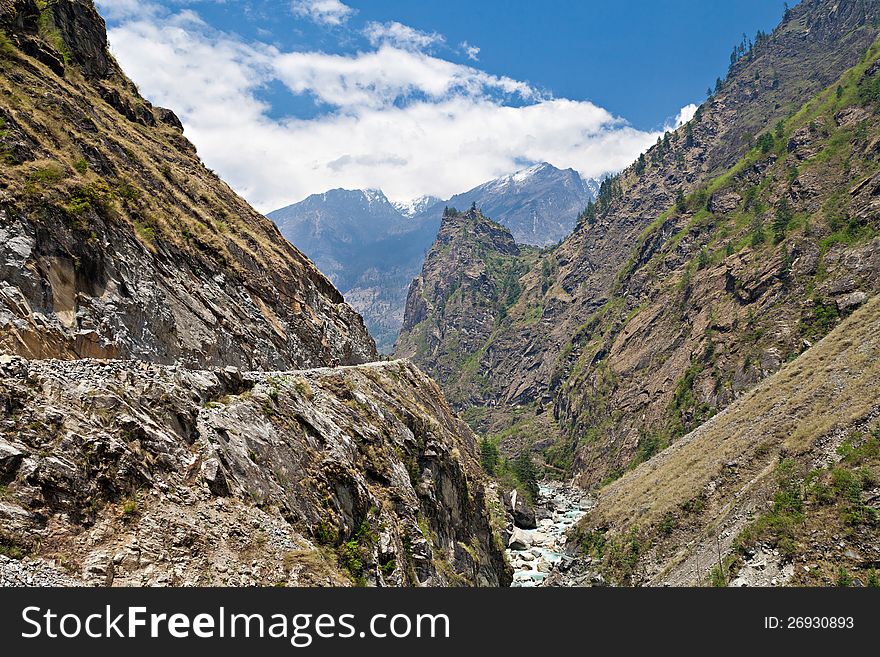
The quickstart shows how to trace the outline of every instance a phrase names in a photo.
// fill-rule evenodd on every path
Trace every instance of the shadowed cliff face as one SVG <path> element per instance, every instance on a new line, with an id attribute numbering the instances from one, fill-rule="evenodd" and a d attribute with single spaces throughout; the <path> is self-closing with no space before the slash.
<path id="1" fill-rule="evenodd" d="M 662 140 L 615 180 L 595 217 L 583 221 L 558 248 L 520 260 L 527 269 L 519 278 L 520 295 L 485 321 L 488 338 L 470 351 L 471 367 L 446 379 L 444 355 L 415 356 L 416 362 L 435 372 L 452 401 L 473 406 L 467 415 L 478 427 L 498 431 L 512 427 L 504 436 L 547 446 L 545 417 L 552 414 L 559 428 L 551 458 L 557 466 L 575 471 L 584 485 L 596 485 L 651 455 L 722 408 L 801 351 L 876 290 L 876 224 L 866 194 L 870 184 L 844 195 L 875 173 L 876 102 L 860 94 L 873 83 L 874 72 L 863 71 L 836 96 L 838 79 L 861 61 L 876 36 L 880 3 L 801 2 L 774 32 L 733 65 L 728 78 L 692 121 Z M 462 322 L 453 303 L 435 325 L 422 321 L 422 306 L 415 304 L 400 344 L 420 335 L 443 335 Z M 833 108 L 804 117 L 800 109 L 829 86 Z M 462 312 L 493 307 L 493 299 L 475 294 Z M 778 210 L 791 215 L 778 239 L 774 233 Z M 439 283 L 424 274 L 413 286 L 432 290 Z M 764 238 L 752 245 L 753 224 L 760 225 Z"/>
<path id="2" fill-rule="evenodd" d="M 73 0 L 49 3 L 42 8 L 27 0 L 7 0 L 0 5 L 3 46 L 0 55 L 0 207 L 0 348 L 29 357 L 93 357 L 132 358 L 197 366 L 229 364 L 274 369 L 372 361 L 377 354 L 361 320 L 332 285 L 301 253 L 285 241 L 274 225 L 251 208 L 201 163 L 174 113 L 145 102 L 108 53 L 104 25 L 91 2 Z"/>

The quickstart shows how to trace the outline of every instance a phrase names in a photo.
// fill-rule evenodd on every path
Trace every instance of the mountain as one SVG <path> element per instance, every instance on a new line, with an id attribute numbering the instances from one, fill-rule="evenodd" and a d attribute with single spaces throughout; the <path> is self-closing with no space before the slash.
<path id="1" fill-rule="evenodd" d="M 107 53 L 104 26 L 89 2 L 53 2 L 41 10 L 32 2 L 4 2 L 0 122 L 0 148 L 6 161 L 0 173 L 0 327 L 0 348 L 28 357 L 83 357 L 132 358 L 194 366 L 234 365 L 243 367 L 284 369 L 325 364 L 334 358 L 346 364 L 375 360 L 376 350 L 360 318 L 327 279 L 269 223 L 201 163 L 174 113 L 147 103 Z"/>
<path id="2" fill-rule="evenodd" d="M 449 205 L 465 208 L 475 203 L 512 230 L 515 239 L 522 244 L 548 245 L 557 242 L 571 231 L 578 215 L 595 195 L 596 181 L 583 181 L 574 170 L 559 170 L 545 162 L 516 173 L 493 180 L 445 201 L 428 195 L 403 203 L 391 203 L 380 190 L 334 190 L 310 196 L 302 201 L 269 213 L 287 239 L 308 255 L 342 292 L 346 300 L 361 314 L 380 351 L 390 352 L 400 330 L 409 285 L 421 268 L 424 256 L 436 237 L 444 208 Z"/>
<path id="3" fill-rule="evenodd" d="M 404 202 L 394 202 L 393 205 L 403 216 L 411 218 L 438 204 L 442 203 L 442 199 L 430 195 L 426 195 Z"/>
<path id="4" fill-rule="evenodd" d="M 539 246 L 550 246 L 568 236 L 574 227 L 579 214 L 598 191 L 598 183 L 593 180 L 585 180 L 573 169 L 560 170 L 547 163 L 542 163 L 487 182 L 425 210 L 420 216 L 438 218 L 442 212 L 444 206 L 466 209 L 474 203 L 488 216 L 493 217 L 503 225 L 509 228 L 517 243 Z"/>
<path id="5" fill-rule="evenodd" d="M 269 222 L 203 165 L 174 114 L 143 99 L 109 54 L 104 23 L 90 0 L 0 0 L 0 365 L 0 582 L 12 558 L 44 575 L 35 583 L 75 581 L 91 585 L 506 585 L 510 581 L 488 483 L 479 466 L 476 436 L 452 413 L 435 384 L 409 363 L 381 361 L 362 321 L 327 278 Z M 362 194 L 364 204 L 382 205 L 380 195 Z"/>
<path id="6" fill-rule="evenodd" d="M 439 222 L 428 219 L 406 217 L 378 190 L 347 190 L 337 189 L 311 196 L 300 202 L 269 213 L 268 217 L 276 222 L 285 237 L 304 251 L 339 288 L 348 302 L 365 317 L 368 329 L 382 351 L 390 351 L 402 323 L 407 287 L 420 268 L 424 253 L 435 237 Z"/>
<path id="7" fill-rule="evenodd" d="M 786 560 L 815 554 L 799 531 L 784 529 L 801 521 L 801 511 L 786 507 L 783 497 L 814 476 L 828 489 L 811 501 L 807 526 L 817 530 L 832 507 L 852 521 L 843 523 L 866 546 L 877 539 L 869 520 L 877 514 L 871 484 L 878 472 L 868 435 L 875 430 L 876 394 L 859 383 L 872 343 L 850 350 L 873 317 L 858 310 L 831 338 L 843 354 L 817 372 L 815 349 L 821 339 L 880 290 L 879 229 L 872 193 L 877 183 L 878 94 L 880 4 L 806 0 L 790 10 L 772 34 L 759 34 L 689 123 L 668 134 L 627 170 L 602 182 L 598 196 L 570 237 L 546 253 L 513 255 L 480 243 L 480 258 L 518 273 L 499 304 L 498 277 L 460 277 L 461 286 L 445 286 L 441 278 L 474 243 L 474 230 L 454 244 L 434 244 L 435 256 L 413 285 L 397 350 L 434 375 L 461 414 L 509 453 L 531 448 L 548 469 L 599 490 L 600 510 L 585 520 L 575 553 L 590 555 L 602 576 L 620 583 L 658 583 L 663 569 L 694 553 L 687 541 L 702 531 L 703 547 L 715 541 L 713 515 L 700 516 L 704 504 L 717 511 L 739 509 L 740 521 L 778 506 L 777 514 L 748 529 L 741 523 L 722 535 L 728 581 L 758 553 L 787 551 Z M 814 376 L 826 392 L 846 384 L 848 418 L 837 423 L 832 409 L 793 403 L 791 391 L 812 386 Z M 733 411 L 757 387 L 787 413 L 786 422 L 760 426 L 768 445 L 751 443 L 748 429 L 765 417 L 753 411 Z M 707 547 L 675 583 L 707 582 L 716 556 L 706 561 Z M 704 488 L 693 498 L 660 495 L 686 475 Z M 729 480 L 746 481 L 756 476 L 751 506 L 741 508 Z M 868 572 L 874 556 L 858 549 L 846 567 Z M 724 466 L 697 459 L 696 443 L 703 455 L 725 455 Z M 613 491 L 636 491 L 617 509 Z M 828 461 L 852 455 L 835 476 Z M 791 462 L 774 475 L 771 454 Z M 834 560 L 826 557 L 821 569 L 826 577 Z M 479 331 L 470 329 L 472 316 L 480 316 Z"/>

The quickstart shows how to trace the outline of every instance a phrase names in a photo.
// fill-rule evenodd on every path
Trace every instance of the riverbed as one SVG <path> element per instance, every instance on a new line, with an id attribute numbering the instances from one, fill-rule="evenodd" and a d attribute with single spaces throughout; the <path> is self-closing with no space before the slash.
<path id="1" fill-rule="evenodd" d="M 514 570 L 513 587 L 532 587 L 541 586 L 552 571 L 569 558 L 565 554 L 565 545 L 568 533 L 578 521 L 591 507 L 594 501 L 581 489 L 558 481 L 543 481 L 539 486 L 539 495 L 535 503 L 537 529 L 516 529 L 516 535 L 522 540 L 514 545 L 521 549 L 508 549 L 507 553 Z"/>

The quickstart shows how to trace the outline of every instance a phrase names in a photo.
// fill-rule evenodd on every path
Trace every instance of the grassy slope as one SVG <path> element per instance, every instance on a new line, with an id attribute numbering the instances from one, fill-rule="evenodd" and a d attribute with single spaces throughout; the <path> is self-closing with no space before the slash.
<path id="1" fill-rule="evenodd" d="M 807 538 L 817 527 L 831 528 L 828 508 L 843 512 L 851 506 L 852 488 L 831 485 L 826 491 L 807 490 L 802 516 L 792 527 L 780 527 L 780 492 L 786 492 L 777 476 L 780 462 L 790 462 L 800 474 L 795 478 L 798 487 L 836 477 L 824 464 L 838 459 L 839 447 L 847 438 L 857 446 L 867 444 L 851 430 L 875 430 L 880 409 L 880 299 L 875 298 L 847 319 L 819 343 L 695 431 L 601 491 L 599 504 L 580 526 L 579 540 L 586 550 L 595 552 L 596 535 L 589 529 L 602 526 L 610 536 L 637 536 L 638 558 L 649 555 L 664 567 L 652 575 L 658 580 L 686 581 L 696 567 L 694 561 L 703 558 L 703 576 L 714 561 L 706 552 L 715 548 L 717 538 L 724 553 L 762 539 L 795 541 L 787 547 L 794 553 L 809 553 Z M 856 524 L 840 518 L 841 531 L 868 532 L 871 544 L 878 545 L 877 512 L 867 512 Z M 865 458 L 845 460 L 842 467 L 861 466 L 871 468 L 859 485 L 870 486 L 880 474 L 880 462 L 868 446 Z M 836 572 L 838 563 L 832 558 L 818 572 Z"/>

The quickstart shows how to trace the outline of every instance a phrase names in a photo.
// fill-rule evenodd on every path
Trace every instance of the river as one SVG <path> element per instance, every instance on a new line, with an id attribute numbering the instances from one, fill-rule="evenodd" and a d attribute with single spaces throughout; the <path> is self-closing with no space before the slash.
<path id="1" fill-rule="evenodd" d="M 541 586 L 549 574 L 564 560 L 569 559 L 564 553 L 567 533 L 592 506 L 593 501 L 584 491 L 576 487 L 556 481 L 542 481 L 539 486 L 539 496 L 535 504 L 535 511 L 538 525 L 536 529 L 516 529 L 516 534 L 521 540 L 508 549 L 507 553 L 514 570 L 513 587 L 530 587 Z"/>

